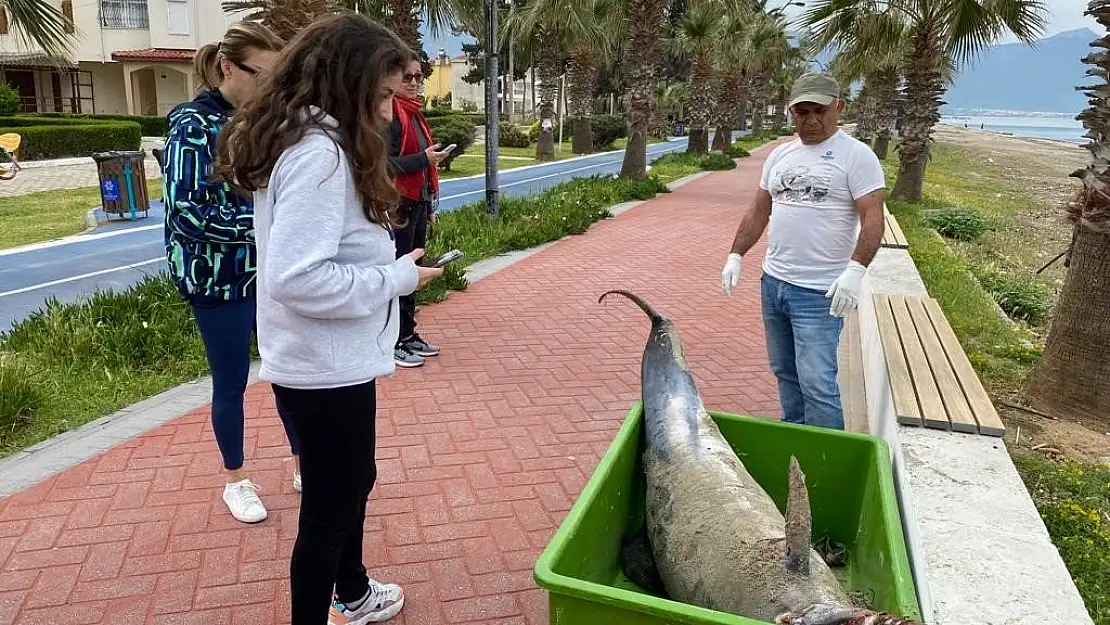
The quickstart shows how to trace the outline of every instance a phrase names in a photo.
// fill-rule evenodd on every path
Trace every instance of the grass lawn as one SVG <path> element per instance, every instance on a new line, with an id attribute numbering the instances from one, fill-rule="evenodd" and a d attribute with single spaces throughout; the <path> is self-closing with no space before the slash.
<path id="1" fill-rule="evenodd" d="M 0 249 L 9 248 L 54 239 L 79 233 L 86 229 L 84 217 L 89 210 L 101 204 L 99 188 L 90 188 L 39 192 L 17 196 L 0 198 Z M 161 197 L 161 179 L 147 180 L 149 197 L 153 200 Z"/>
<path id="2" fill-rule="evenodd" d="M 1018 396 L 1039 357 L 1042 341 L 1051 317 L 1055 283 L 1063 269 L 1056 267 L 1046 276 L 1036 276 L 1036 270 L 1059 251 L 1057 237 L 1044 229 L 1057 207 L 1036 196 L 1036 183 L 1027 183 L 1036 165 L 1024 164 L 1027 185 L 1016 183 L 1024 174 L 1009 167 L 992 167 L 993 160 L 975 150 L 938 143 L 933 146 L 922 203 L 887 202 L 910 243 L 909 251 L 931 296 L 937 299 L 995 403 Z M 1052 460 L 1008 442 L 1008 449 L 1077 586 L 1096 625 L 1110 625 L 1110 466 L 1104 463 Z M 891 186 L 899 164 L 894 150 L 884 164 Z"/>

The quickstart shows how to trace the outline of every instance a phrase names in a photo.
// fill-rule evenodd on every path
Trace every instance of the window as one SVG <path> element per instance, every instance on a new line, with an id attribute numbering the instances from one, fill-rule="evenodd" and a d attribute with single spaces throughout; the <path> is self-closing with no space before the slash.
<path id="1" fill-rule="evenodd" d="M 190 9 L 189 0 L 169 0 L 167 9 L 168 31 L 169 35 L 190 35 Z"/>
<path id="2" fill-rule="evenodd" d="M 100 21 L 102 27 L 113 29 L 149 29 L 149 21 L 146 0 L 100 0 Z"/>
<path id="3" fill-rule="evenodd" d="M 64 27 L 65 33 L 73 34 L 75 31 L 72 0 L 63 0 L 61 6 L 62 14 L 66 21 Z"/>

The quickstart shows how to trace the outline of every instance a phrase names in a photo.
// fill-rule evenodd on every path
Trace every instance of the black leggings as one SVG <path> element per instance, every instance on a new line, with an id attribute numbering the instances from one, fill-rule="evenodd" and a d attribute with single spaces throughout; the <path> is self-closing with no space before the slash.
<path id="1" fill-rule="evenodd" d="M 299 445 L 303 491 L 301 501 L 298 533 L 291 560 L 292 625 L 325 625 L 334 587 L 339 601 L 356 602 L 364 596 L 368 587 L 367 573 L 362 561 L 363 531 L 367 501 L 376 478 L 375 445 L 376 389 L 374 380 L 359 385 L 317 390 L 300 390 L 273 385 L 275 395 L 287 412 L 295 430 Z"/>

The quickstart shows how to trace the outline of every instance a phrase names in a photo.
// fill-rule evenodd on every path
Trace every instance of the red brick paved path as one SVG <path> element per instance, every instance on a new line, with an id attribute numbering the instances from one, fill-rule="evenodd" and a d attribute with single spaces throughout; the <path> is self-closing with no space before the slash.
<path id="1" fill-rule="evenodd" d="M 404 584 L 408 603 L 397 623 L 428 625 L 466 623 L 533 625 L 548 623 L 546 596 L 531 579 L 534 562 L 593 470 L 639 391 L 639 363 L 649 321 L 623 297 L 595 303 L 606 288 L 630 288 L 677 322 L 695 376 L 709 408 L 775 417 L 779 414 L 773 378 L 767 368 L 758 303 L 759 267 L 754 255 L 732 300 L 719 294 L 719 272 L 741 211 L 749 206 L 766 149 L 731 171 L 714 173 L 526 259 L 419 313 L 422 332 L 444 350 L 421 369 L 401 371 L 379 386 L 379 481 L 367 510 L 366 560 L 373 576 Z M 290 460 L 268 385 L 255 385 L 248 394 L 247 459 L 271 517 L 252 527 L 233 520 L 220 500 L 223 479 L 206 409 L 190 413 L 0 502 L 0 624 L 142 624 L 265 625 L 289 622 L 288 562 L 296 532 L 298 496 L 292 489 Z"/>

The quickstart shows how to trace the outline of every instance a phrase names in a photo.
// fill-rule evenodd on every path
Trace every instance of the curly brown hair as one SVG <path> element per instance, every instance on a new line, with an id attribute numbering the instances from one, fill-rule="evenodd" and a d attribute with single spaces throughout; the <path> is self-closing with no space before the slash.
<path id="1" fill-rule="evenodd" d="M 248 193 L 267 186 L 273 167 L 283 152 L 301 139 L 309 128 L 320 128 L 333 137 L 347 154 L 367 219 L 375 223 L 396 225 L 392 212 L 400 197 L 387 171 L 387 124 L 376 112 L 386 94 L 382 84 L 386 76 L 403 71 L 407 63 L 418 55 L 390 30 L 360 14 L 344 12 L 319 18 L 308 26 L 285 47 L 249 102 L 232 117 L 220 136 L 215 175 Z M 329 114 L 338 124 L 337 129 L 325 123 L 324 116 Z"/>

